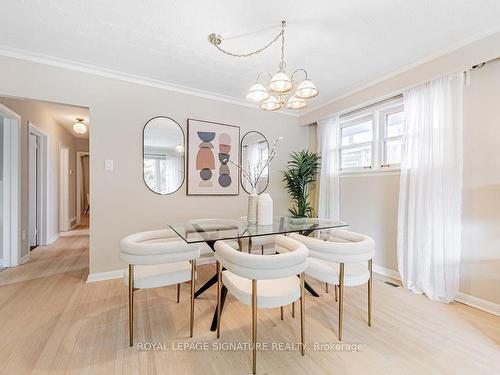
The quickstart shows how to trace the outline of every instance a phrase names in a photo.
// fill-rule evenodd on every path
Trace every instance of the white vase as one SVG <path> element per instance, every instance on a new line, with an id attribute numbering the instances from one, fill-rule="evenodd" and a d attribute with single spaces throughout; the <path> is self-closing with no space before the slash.
<path id="1" fill-rule="evenodd" d="M 258 200 L 257 209 L 257 221 L 258 225 L 264 226 L 273 224 L 273 201 L 271 197 L 268 193 L 264 193 L 259 196 Z"/>
<path id="2" fill-rule="evenodd" d="M 256 224 L 257 222 L 257 206 L 258 196 L 255 188 L 252 188 L 251 192 L 248 198 L 248 199 L 247 220 L 249 224 Z"/>

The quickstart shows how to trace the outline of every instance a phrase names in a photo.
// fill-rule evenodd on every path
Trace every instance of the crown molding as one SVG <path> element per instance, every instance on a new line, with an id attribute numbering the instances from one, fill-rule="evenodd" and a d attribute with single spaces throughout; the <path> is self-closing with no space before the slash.
<path id="1" fill-rule="evenodd" d="M 438 52 L 429 55 L 412 63 L 399 68 L 377 79 L 368 82 L 356 87 L 353 89 L 340 94 L 333 98 L 323 103 L 310 107 L 306 110 L 302 111 L 299 116 L 301 117 L 311 113 L 324 107 L 362 91 L 370 87 L 403 73 L 436 59 L 444 56 L 461 48 L 499 32 L 500 32 L 500 26 L 496 26 L 476 34 Z"/>
<path id="2" fill-rule="evenodd" d="M 3 56 L 65 69 L 99 76 L 141 85 L 180 93 L 217 101 L 238 105 L 257 110 L 263 112 L 258 107 L 240 98 L 233 97 L 208 91 L 167 82 L 138 75 L 131 74 L 115 70 L 79 62 L 46 55 L 2 45 L 0 45 L 0 56 Z M 301 114 L 284 110 L 278 113 L 298 118 Z"/>

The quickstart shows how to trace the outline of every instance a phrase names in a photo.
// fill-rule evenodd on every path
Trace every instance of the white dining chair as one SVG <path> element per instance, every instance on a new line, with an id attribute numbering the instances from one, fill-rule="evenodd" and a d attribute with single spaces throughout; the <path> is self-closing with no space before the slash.
<path id="1" fill-rule="evenodd" d="M 257 308 L 271 308 L 282 307 L 300 299 L 301 327 L 301 354 L 304 355 L 304 307 L 305 303 L 304 290 L 304 271 L 307 267 L 308 261 L 306 246 L 297 241 L 279 234 L 276 238 L 275 246 L 277 250 L 286 249 L 283 254 L 267 255 L 250 254 L 236 250 L 227 244 L 221 241 L 216 242 L 215 247 L 216 251 L 218 283 L 217 288 L 217 338 L 220 338 L 221 312 L 221 289 L 223 284 L 228 291 L 241 302 L 252 306 L 253 373 L 256 374 L 257 312 Z"/>
<path id="2" fill-rule="evenodd" d="M 177 300 L 179 304 L 180 290 L 180 283 L 191 281 L 190 317 L 189 321 L 190 337 L 193 337 L 194 311 L 194 301 L 196 262 L 200 255 L 199 246 L 187 244 L 170 230 L 157 230 L 137 233 L 127 236 L 120 241 L 120 258 L 129 265 L 125 273 L 124 281 L 128 285 L 129 309 L 129 338 L 130 346 L 133 346 L 134 296 L 134 292 L 140 289 L 155 288 L 172 285 L 177 285 Z"/>
<path id="3" fill-rule="evenodd" d="M 342 341 L 342 334 L 344 294 L 344 287 L 358 286 L 368 283 L 368 326 L 372 325 L 372 261 L 375 251 L 375 244 L 372 238 L 365 235 L 348 231 L 343 229 L 333 229 L 329 233 L 325 240 L 305 236 L 298 234 L 290 234 L 290 237 L 304 244 L 309 249 L 309 265 L 305 272 L 307 276 L 309 276 L 326 283 L 334 284 L 339 291 L 338 339 Z"/>

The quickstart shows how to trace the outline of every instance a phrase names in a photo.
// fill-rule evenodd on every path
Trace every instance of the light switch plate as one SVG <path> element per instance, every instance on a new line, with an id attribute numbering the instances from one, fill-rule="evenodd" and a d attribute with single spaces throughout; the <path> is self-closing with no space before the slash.
<path id="1" fill-rule="evenodd" d="M 105 160 L 105 170 L 108 171 L 113 171 L 114 167 L 113 162 L 113 160 Z"/>

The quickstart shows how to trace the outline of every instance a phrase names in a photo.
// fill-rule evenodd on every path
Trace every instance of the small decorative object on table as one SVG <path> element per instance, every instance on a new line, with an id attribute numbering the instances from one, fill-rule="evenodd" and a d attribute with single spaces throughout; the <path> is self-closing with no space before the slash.
<path id="1" fill-rule="evenodd" d="M 235 163 L 231 160 L 228 162 L 238 167 L 241 171 L 243 177 L 247 180 L 251 187 L 251 194 L 249 195 L 247 219 L 249 224 L 257 224 L 257 185 L 261 176 L 263 172 L 269 165 L 277 153 L 277 143 L 284 137 L 278 137 L 274 142 L 271 150 L 269 153 L 267 158 L 259 160 L 259 162 L 252 165 L 247 168 Z M 272 199 L 271 201 L 271 217 L 272 215 Z"/>
<path id="2" fill-rule="evenodd" d="M 258 200 L 257 217 L 257 223 L 259 226 L 272 225 L 273 221 L 273 201 L 271 197 L 268 193 L 264 193 L 259 196 Z"/>

